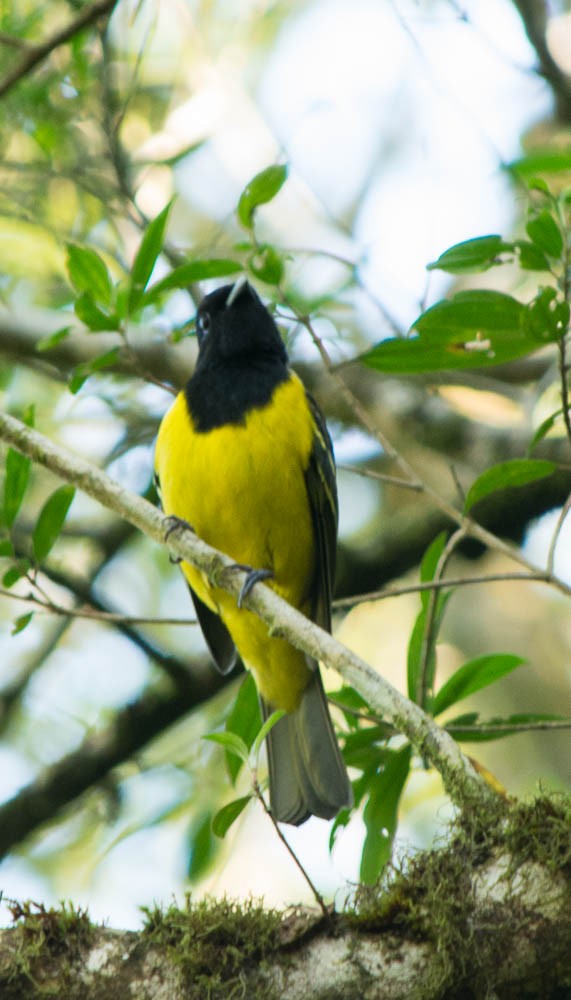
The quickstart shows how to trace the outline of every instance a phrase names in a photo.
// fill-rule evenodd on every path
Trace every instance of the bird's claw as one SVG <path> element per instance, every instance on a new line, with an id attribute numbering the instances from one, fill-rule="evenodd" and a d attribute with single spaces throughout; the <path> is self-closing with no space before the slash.
<path id="1" fill-rule="evenodd" d="M 252 569 L 251 567 L 239 564 L 235 564 L 235 568 L 245 571 L 247 575 L 241 588 L 237 601 L 237 606 L 241 609 L 244 601 L 248 596 L 256 583 L 273 578 L 273 571 L 268 569 Z"/>
<path id="2" fill-rule="evenodd" d="M 167 542 L 172 534 L 179 533 L 186 530 L 195 531 L 186 520 L 175 515 L 168 515 L 166 519 L 168 526 L 165 532 L 165 542 Z M 169 557 L 172 564 L 177 564 L 183 561 L 181 557 L 170 555 Z"/>

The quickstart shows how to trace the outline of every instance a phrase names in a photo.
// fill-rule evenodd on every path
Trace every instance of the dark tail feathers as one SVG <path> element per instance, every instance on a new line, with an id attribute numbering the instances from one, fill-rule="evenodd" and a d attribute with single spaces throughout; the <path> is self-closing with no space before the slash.
<path id="1" fill-rule="evenodd" d="M 299 706 L 295 711 L 284 716 L 270 731 L 267 740 L 270 786 L 270 802 L 272 814 L 278 821 L 300 826 L 311 814 L 327 819 L 333 818 L 341 808 L 350 806 L 353 800 L 352 791 L 345 765 L 336 740 L 320 675 L 316 668 Z M 262 713 L 265 719 L 271 714 L 272 708 L 261 699 Z"/>

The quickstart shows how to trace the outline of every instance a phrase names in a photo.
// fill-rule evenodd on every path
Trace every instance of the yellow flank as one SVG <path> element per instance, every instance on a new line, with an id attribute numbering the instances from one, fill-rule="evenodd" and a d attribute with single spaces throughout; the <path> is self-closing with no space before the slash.
<path id="1" fill-rule="evenodd" d="M 270 569 L 274 575 L 268 584 L 295 607 L 309 614 L 309 590 L 314 572 L 315 552 L 312 522 L 304 475 L 312 448 L 314 423 L 301 380 L 293 372 L 288 380 L 277 387 L 268 406 L 250 411 L 244 425 L 226 425 L 201 434 L 194 430 L 184 394 L 180 393 L 161 423 L 156 448 L 156 469 L 159 477 L 164 512 L 185 519 L 203 540 L 226 553 L 235 561 L 256 569 Z M 246 666 L 253 671 L 259 692 L 275 708 L 295 710 L 311 674 L 304 656 L 283 640 L 269 636 L 266 625 L 251 612 L 237 608 L 235 599 L 219 588 L 211 587 L 202 573 L 184 562 L 181 566 L 189 583 L 200 599 L 222 617 Z"/>

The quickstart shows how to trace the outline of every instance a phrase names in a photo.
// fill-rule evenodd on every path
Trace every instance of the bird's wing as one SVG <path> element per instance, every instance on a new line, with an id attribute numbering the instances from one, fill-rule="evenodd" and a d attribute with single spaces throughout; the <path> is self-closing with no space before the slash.
<path id="1" fill-rule="evenodd" d="M 209 650 L 216 666 L 223 675 L 229 674 L 239 662 L 239 657 L 235 646 L 229 632 L 219 616 L 208 607 L 196 594 L 193 590 L 189 587 L 199 624 Z"/>
<path id="2" fill-rule="evenodd" d="M 311 590 L 312 618 L 318 625 L 330 631 L 331 625 L 331 606 L 335 574 L 338 509 L 336 482 L 332 443 L 322 415 L 314 399 L 307 393 L 314 423 L 313 445 L 305 477 L 313 525 L 315 543 L 316 561 Z"/>

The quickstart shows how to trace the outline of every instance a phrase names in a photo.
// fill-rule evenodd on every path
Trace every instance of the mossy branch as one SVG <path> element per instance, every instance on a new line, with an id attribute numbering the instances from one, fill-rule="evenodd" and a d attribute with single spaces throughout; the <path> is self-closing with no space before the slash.
<path id="1" fill-rule="evenodd" d="M 461 808 L 477 803 L 497 803 L 497 797 L 478 774 L 453 739 L 416 705 L 408 700 L 365 662 L 289 605 L 268 587 L 258 584 L 244 602 L 245 606 L 259 616 L 274 634 L 281 636 L 309 655 L 335 670 L 362 695 L 376 713 L 381 714 L 409 739 L 423 758 L 428 759 L 440 773 L 450 798 Z M 164 544 L 170 524 L 168 519 L 153 505 L 122 487 L 97 468 L 61 448 L 37 431 L 29 428 L 13 417 L 0 412 L 0 439 L 84 492 L 101 504 L 129 522 L 159 544 Z M 238 598 L 246 574 L 237 568 L 230 558 L 214 549 L 189 530 L 169 534 L 167 544 L 172 555 L 187 561 L 205 573 L 211 581 Z"/>

